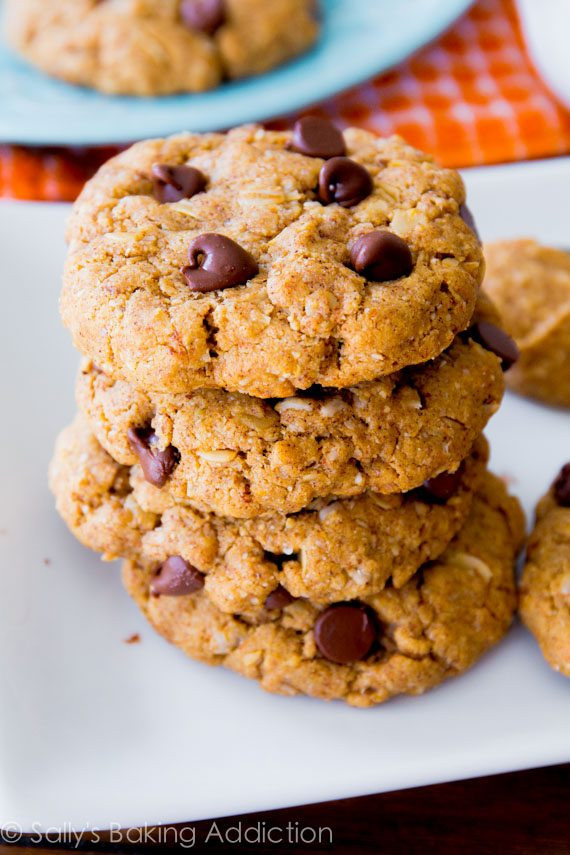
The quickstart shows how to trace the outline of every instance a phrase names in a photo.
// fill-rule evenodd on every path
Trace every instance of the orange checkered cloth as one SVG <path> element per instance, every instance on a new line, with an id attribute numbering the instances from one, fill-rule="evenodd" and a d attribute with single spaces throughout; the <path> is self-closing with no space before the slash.
<path id="1" fill-rule="evenodd" d="M 566 154 L 570 153 L 570 114 L 554 97 L 533 67 L 525 48 L 513 0 L 480 0 L 445 35 L 393 70 L 311 109 L 333 118 L 342 125 L 357 125 L 384 135 L 399 133 L 413 145 L 433 153 L 442 164 L 449 166 L 467 166 Z M 34 149 L 0 145 L 0 196 L 36 200 L 74 200 L 85 180 L 115 151 L 111 149 Z M 295 116 L 272 125 L 285 126 L 291 124 Z"/>

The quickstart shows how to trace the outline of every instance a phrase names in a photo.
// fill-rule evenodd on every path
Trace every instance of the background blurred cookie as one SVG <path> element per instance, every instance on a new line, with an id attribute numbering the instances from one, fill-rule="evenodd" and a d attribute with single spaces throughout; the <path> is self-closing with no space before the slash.
<path id="1" fill-rule="evenodd" d="M 570 255 L 561 250 L 544 246 L 531 239 L 509 240 L 487 245 L 485 249 L 487 266 L 484 286 L 502 314 L 504 327 L 515 339 L 520 350 L 520 358 L 506 376 L 507 384 L 519 393 L 556 405 L 570 407 Z"/>
<path id="2" fill-rule="evenodd" d="M 520 593 L 520 609 L 522 620 L 535 636 L 546 660 L 557 671 L 570 677 L 570 463 L 563 467 L 548 493 L 542 498 L 537 507 L 537 523 L 530 537 L 527 549 L 527 560 L 522 575 Z"/>
<path id="3" fill-rule="evenodd" d="M 213 88 L 227 78 L 233 79 L 262 73 L 307 50 L 318 36 L 315 0 L 160 0 L 104 0 L 7 0 L 7 35 L 12 46 L 43 71 L 72 83 L 92 87 L 110 94 L 155 95 L 183 92 L 197 92 Z"/>

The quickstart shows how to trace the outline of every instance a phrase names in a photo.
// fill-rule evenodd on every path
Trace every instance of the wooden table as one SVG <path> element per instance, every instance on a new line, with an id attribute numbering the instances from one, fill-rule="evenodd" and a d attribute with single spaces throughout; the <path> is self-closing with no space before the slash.
<path id="1" fill-rule="evenodd" d="M 75 851 L 124 853 L 128 855 L 169 850 L 211 853 L 247 852 L 252 854 L 334 852 L 344 855 L 483 855 L 570 855 L 570 764 L 366 797 L 217 820 L 215 830 L 210 820 L 167 830 L 148 829 L 150 839 L 144 844 L 141 832 L 133 831 L 121 841 L 103 836 L 97 843 L 82 841 Z M 243 836 L 245 828 L 278 829 L 273 834 L 293 838 L 302 829 L 321 830 L 321 844 L 258 844 L 220 843 L 219 837 L 234 836 L 241 820 Z M 42 845 L 30 847 L 22 840 L 18 847 L 0 846 L 0 851 L 21 855 L 48 849 Z M 58 844 L 48 846 L 51 852 L 67 852 L 75 847 L 70 843 L 64 847 Z M 333 846 L 329 841 L 327 827 L 332 830 Z M 177 840 L 185 840 L 187 845 L 176 845 Z"/>

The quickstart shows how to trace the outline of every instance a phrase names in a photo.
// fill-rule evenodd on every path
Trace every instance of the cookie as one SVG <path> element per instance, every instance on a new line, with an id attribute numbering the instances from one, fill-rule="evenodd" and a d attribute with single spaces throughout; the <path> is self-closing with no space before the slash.
<path id="1" fill-rule="evenodd" d="M 219 85 L 224 78 L 238 78 L 262 73 L 307 50 L 317 38 L 318 25 L 314 0 L 151 0 L 7 0 L 7 34 L 12 46 L 32 63 L 47 73 L 72 83 L 95 88 L 110 94 L 157 95 L 181 92 L 199 92 Z"/>
<path id="2" fill-rule="evenodd" d="M 310 508 L 296 514 L 266 516 L 244 521 L 202 513 L 188 506 L 176 505 L 165 492 L 147 483 L 139 466 L 129 469 L 116 463 L 97 442 L 81 416 L 60 435 L 50 470 L 50 482 L 59 511 L 74 535 L 83 543 L 109 558 L 122 557 L 148 561 L 156 569 L 172 556 L 179 556 L 204 575 L 206 595 L 224 612 L 262 611 L 268 596 L 280 588 L 294 597 L 306 597 L 323 604 L 373 594 L 389 583 L 400 588 L 424 562 L 438 558 L 467 518 L 473 497 L 486 469 L 487 446 L 481 438 L 455 475 L 444 474 L 411 493 L 382 496 L 369 491 L 353 499 L 315 501 Z"/>
<path id="3" fill-rule="evenodd" d="M 526 560 L 520 584 L 520 612 L 523 621 L 536 638 L 547 662 L 557 671 L 570 677 L 570 463 L 561 470 L 550 490 L 537 506 L 536 525 L 528 541 Z"/>
<path id="4" fill-rule="evenodd" d="M 368 707 L 400 694 L 418 694 L 469 668 L 509 630 L 516 602 L 513 565 L 524 531 L 522 511 L 498 479 L 487 473 L 474 500 L 468 521 L 441 557 L 423 568 L 400 589 L 391 587 L 365 599 L 322 608 L 303 598 L 254 616 L 224 613 L 217 609 L 202 588 L 197 589 L 187 568 L 165 567 L 157 578 L 154 567 L 134 561 L 124 563 L 124 584 L 155 629 L 189 656 L 210 664 L 225 666 L 259 682 L 265 690 L 291 696 L 300 693 L 323 699 L 342 699 L 355 706 Z"/>
<path id="5" fill-rule="evenodd" d="M 570 255 L 558 249 L 543 246 L 531 239 L 522 239 L 491 244 L 486 247 L 487 269 L 484 287 L 495 302 L 502 316 L 505 328 L 516 340 L 521 357 L 507 374 L 507 383 L 514 391 L 547 403 L 570 408 Z"/>
<path id="6" fill-rule="evenodd" d="M 148 393 L 186 394 L 198 388 L 221 388 L 261 397 L 288 397 L 315 384 L 337 388 L 355 385 L 437 357 L 470 322 L 483 272 L 482 254 L 477 238 L 464 221 L 465 188 L 457 172 L 437 167 L 430 158 L 396 138 L 382 139 L 354 128 L 341 133 L 328 122 L 308 117 L 296 124 L 294 132 L 270 132 L 251 125 L 224 134 L 186 135 L 140 143 L 108 162 L 85 188 L 75 206 L 68 230 L 70 244 L 61 302 L 62 314 L 78 349 L 108 374 Z"/>
<path id="7" fill-rule="evenodd" d="M 148 472 L 151 482 L 167 491 L 175 500 L 218 515 L 249 518 L 268 513 L 296 513 L 318 497 L 346 497 L 360 494 L 369 489 L 382 494 L 410 491 L 443 471 L 454 470 L 468 454 L 475 440 L 501 402 L 504 382 L 499 359 L 471 339 L 458 338 L 446 352 L 432 362 L 340 391 L 315 387 L 297 397 L 268 401 L 215 389 L 200 390 L 184 395 L 144 395 L 125 382 L 112 380 L 86 359 L 78 375 L 76 393 L 79 409 L 87 417 L 91 430 L 108 453 L 121 464 L 131 466 L 148 456 L 149 443 L 138 444 L 137 437 L 150 436 L 158 449 L 175 449 L 176 463 L 166 479 Z"/>

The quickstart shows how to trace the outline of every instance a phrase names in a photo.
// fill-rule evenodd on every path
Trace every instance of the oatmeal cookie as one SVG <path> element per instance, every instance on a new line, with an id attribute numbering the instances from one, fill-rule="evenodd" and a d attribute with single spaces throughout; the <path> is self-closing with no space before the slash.
<path id="1" fill-rule="evenodd" d="M 411 493 L 382 496 L 369 491 L 353 499 L 315 501 L 310 508 L 292 515 L 277 514 L 244 521 L 203 513 L 188 506 L 176 505 L 165 492 L 149 484 L 138 465 L 130 470 L 114 461 L 100 446 L 81 417 L 61 434 L 50 470 L 50 481 L 59 512 L 77 538 L 109 559 L 119 557 L 143 559 L 158 568 L 171 557 L 180 557 L 205 577 L 205 591 L 216 607 L 226 612 L 263 610 L 267 598 L 279 589 L 294 597 L 306 597 L 323 604 L 376 593 L 388 583 L 400 588 L 424 562 L 434 559 L 444 550 L 467 518 L 474 494 L 485 472 L 487 446 L 482 438 L 456 473 L 440 475 Z"/>
<path id="2" fill-rule="evenodd" d="M 520 358 L 506 376 L 507 384 L 519 393 L 554 405 L 570 407 L 570 255 L 560 250 L 543 246 L 530 238 L 496 243 L 486 246 L 487 270 L 484 287 L 495 302 L 502 316 L 505 329 L 516 339 L 520 352 Z"/>
<path id="3" fill-rule="evenodd" d="M 286 695 L 305 694 L 324 699 L 342 699 L 355 706 L 368 707 L 400 694 L 418 694 L 469 668 L 509 630 L 515 605 L 514 563 L 524 530 L 522 511 L 498 479 L 487 473 L 474 500 L 468 521 L 441 557 L 423 568 L 401 588 L 390 587 L 363 600 L 340 603 L 324 608 L 306 599 L 271 603 L 274 607 L 256 615 L 225 613 L 217 609 L 191 571 L 182 565 L 166 566 L 157 577 L 154 565 L 130 560 L 124 564 L 124 584 L 155 629 L 190 656 L 213 665 L 224 665 L 259 682 L 264 689 Z"/>
<path id="4" fill-rule="evenodd" d="M 520 611 L 523 621 L 536 638 L 544 656 L 552 668 L 570 678 L 570 462 L 562 469 L 547 495 L 537 504 L 536 525 L 528 541 L 526 561 L 520 585 Z"/>
<path id="5" fill-rule="evenodd" d="M 72 83 L 95 88 L 109 94 L 158 95 L 180 92 L 199 92 L 219 85 L 225 77 L 238 78 L 262 73 L 307 50 L 317 38 L 318 28 L 315 0 L 162 0 L 11 0 L 7 0 L 7 36 L 13 47 L 32 63 L 47 73 Z"/>
<path id="6" fill-rule="evenodd" d="M 169 493 L 175 500 L 218 515 L 248 518 L 267 513 L 296 513 L 320 496 L 349 497 L 370 490 L 384 494 L 409 491 L 442 472 L 457 468 L 501 402 L 504 382 L 499 359 L 473 340 L 458 338 L 446 352 L 431 362 L 344 390 L 315 387 L 296 397 L 267 401 L 217 389 L 200 390 L 184 395 L 146 395 L 125 382 L 110 378 L 85 359 L 78 374 L 76 393 L 79 410 L 87 417 L 91 430 L 108 453 L 121 464 L 130 466 L 170 448 L 176 459 L 171 472 L 147 473 L 152 482 Z"/>
<path id="7" fill-rule="evenodd" d="M 61 304 L 64 323 L 71 329 L 77 348 L 110 376 L 128 381 L 143 392 L 177 394 L 215 387 L 261 397 L 287 397 L 314 384 L 330 387 L 352 386 L 434 358 L 449 346 L 456 334 L 470 325 L 483 272 L 482 252 L 476 237 L 464 220 L 465 189 L 457 172 L 437 167 L 429 157 L 409 147 L 400 138 L 382 139 L 357 129 L 340 132 L 328 121 L 307 117 L 290 132 L 270 132 L 251 125 L 226 134 L 190 134 L 140 143 L 108 162 L 86 186 L 74 208 L 68 232 L 69 246 Z"/>

